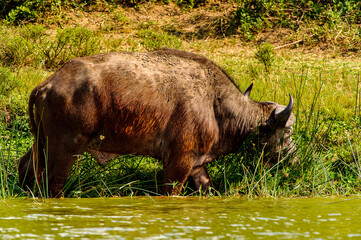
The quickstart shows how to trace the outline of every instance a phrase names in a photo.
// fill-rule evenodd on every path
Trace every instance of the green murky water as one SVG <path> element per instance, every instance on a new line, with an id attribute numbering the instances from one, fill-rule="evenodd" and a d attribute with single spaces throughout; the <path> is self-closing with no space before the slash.
<path id="1" fill-rule="evenodd" d="M 42 203 L 37 203 L 31 200 L 12 200 L 0 201 L 0 239 L 149 239 L 361 239 L 361 198 L 307 198 L 271 200 L 267 199 L 256 200 L 215 198 L 213 199 L 181 198 L 140 198 L 78 199 L 52 199 Z"/>

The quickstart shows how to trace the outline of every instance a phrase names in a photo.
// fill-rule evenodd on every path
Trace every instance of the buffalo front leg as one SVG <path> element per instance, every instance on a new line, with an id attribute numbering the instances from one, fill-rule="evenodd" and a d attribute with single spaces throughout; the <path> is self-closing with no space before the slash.
<path id="1" fill-rule="evenodd" d="M 185 182 L 187 179 L 192 169 L 193 159 L 192 157 L 188 156 L 180 156 L 182 157 L 178 157 L 170 158 L 170 162 L 165 166 L 164 167 L 164 178 L 163 182 L 164 184 L 163 191 L 165 195 L 179 195 Z"/>
<path id="2" fill-rule="evenodd" d="M 209 176 L 208 172 L 205 165 L 201 165 L 203 166 L 200 166 L 193 168 L 190 174 L 190 176 L 193 180 L 194 183 L 197 190 L 201 189 L 203 190 L 207 190 L 212 186 L 210 177 Z"/>

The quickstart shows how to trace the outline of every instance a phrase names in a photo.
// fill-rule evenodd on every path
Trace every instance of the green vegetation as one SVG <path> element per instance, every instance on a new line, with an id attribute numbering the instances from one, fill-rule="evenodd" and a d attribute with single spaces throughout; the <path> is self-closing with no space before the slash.
<path id="1" fill-rule="evenodd" d="M 361 149 L 361 89 L 359 60 L 361 3 L 357 1 L 307 1 L 251 0 L 236 2 L 178 1 L 164 1 L 144 4 L 140 1 L 49 1 L 45 0 L 23 1 L 0 0 L 0 136 L 0 198 L 18 197 L 35 195 L 46 196 L 46 188 L 22 190 L 18 187 L 17 161 L 31 147 L 32 137 L 29 128 L 27 112 L 27 101 L 31 90 L 71 58 L 112 51 L 144 51 L 165 47 L 181 49 L 205 55 L 224 68 L 237 82 L 243 91 L 252 81 L 255 87 L 250 97 L 257 101 L 274 101 L 284 104 L 288 103 L 288 92 L 295 98 L 295 113 L 297 120 L 293 138 L 298 147 L 298 160 L 294 163 L 293 156 L 280 156 L 279 162 L 270 166 L 264 159 L 263 149 L 254 149 L 251 143 L 240 147 L 240 152 L 220 158 L 209 165 L 216 195 L 247 195 L 251 197 L 273 197 L 358 194 L 361 187 L 360 153 Z M 87 153 L 78 158 L 64 189 L 64 197 L 85 197 L 156 194 L 160 193 L 162 178 L 161 164 L 154 159 L 140 156 L 122 156 L 101 168 Z M 192 190 L 191 186 L 187 186 L 183 194 L 201 194 Z"/>
<path id="2" fill-rule="evenodd" d="M 274 50 L 270 43 L 266 42 L 265 44 L 257 47 L 257 50 L 255 54 L 255 58 L 261 62 L 264 65 L 266 72 L 270 73 L 270 69 L 275 58 L 275 55 Z"/>

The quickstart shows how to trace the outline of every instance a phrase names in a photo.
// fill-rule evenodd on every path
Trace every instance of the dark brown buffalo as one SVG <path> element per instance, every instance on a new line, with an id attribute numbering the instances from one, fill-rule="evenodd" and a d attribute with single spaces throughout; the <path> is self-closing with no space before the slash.
<path id="1" fill-rule="evenodd" d="M 67 176 L 75 160 L 75 156 L 86 151 L 91 153 L 100 164 L 105 164 L 107 160 L 117 155 L 132 154 L 147 155 L 162 160 L 164 172 L 164 194 L 178 194 L 189 176 L 193 179 L 196 187 L 209 188 L 210 178 L 205 167 L 207 163 L 222 155 L 236 151 L 247 135 L 257 135 L 261 145 L 273 146 L 271 156 L 277 157 L 277 153 L 284 147 L 287 151 L 294 146 L 290 137 L 295 119 L 292 113 L 293 101 L 291 96 L 287 107 L 271 102 L 256 102 L 249 99 L 250 87 L 243 95 L 238 89 L 229 75 L 223 70 L 205 57 L 182 51 L 165 49 L 158 51 L 143 53 L 110 53 L 74 59 L 66 63 L 56 72 L 32 91 L 29 102 L 29 112 L 32 130 L 35 139 L 32 148 L 20 159 L 19 170 L 19 181 L 22 186 L 29 185 L 36 177 L 38 181 L 47 165 L 48 183 L 52 196 L 59 196 Z"/>

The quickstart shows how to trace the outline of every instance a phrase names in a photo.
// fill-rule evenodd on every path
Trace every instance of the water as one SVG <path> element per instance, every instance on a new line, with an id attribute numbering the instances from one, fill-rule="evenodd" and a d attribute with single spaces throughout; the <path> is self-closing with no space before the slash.
<path id="1" fill-rule="evenodd" d="M 270 200 L 272 199 L 250 200 L 242 198 L 231 199 L 221 198 L 206 199 L 190 198 L 145 198 L 71 199 L 51 199 L 41 203 L 22 199 L 0 201 L 0 239 L 7 239 L 151 239 L 361 239 L 361 198 L 305 198 Z"/>

